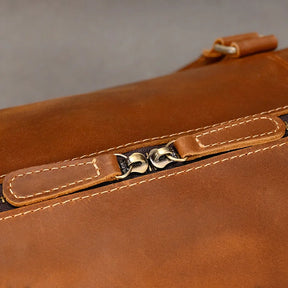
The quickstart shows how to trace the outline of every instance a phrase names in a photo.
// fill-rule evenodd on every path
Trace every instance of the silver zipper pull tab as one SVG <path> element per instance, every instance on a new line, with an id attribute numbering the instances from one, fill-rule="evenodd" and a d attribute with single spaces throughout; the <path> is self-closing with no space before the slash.
<path id="1" fill-rule="evenodd" d="M 149 164 L 147 158 L 141 153 L 136 152 L 128 156 L 121 154 L 114 154 L 118 157 L 119 157 L 123 158 L 124 162 L 124 164 L 119 163 L 120 166 L 122 171 L 124 171 L 123 175 L 117 176 L 116 177 L 118 180 L 123 179 L 127 177 L 132 173 L 138 173 L 142 174 L 146 172 L 149 168 Z M 125 167 L 122 166 L 124 165 Z"/>

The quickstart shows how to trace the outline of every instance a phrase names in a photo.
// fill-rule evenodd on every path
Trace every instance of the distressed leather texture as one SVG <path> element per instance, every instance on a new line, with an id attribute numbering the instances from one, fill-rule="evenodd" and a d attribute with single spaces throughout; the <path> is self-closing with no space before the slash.
<path id="1" fill-rule="evenodd" d="M 15 206 L 22 206 L 53 198 L 91 187 L 104 182 L 116 180 L 116 177 L 122 174 L 115 155 L 111 154 L 98 155 L 98 156 L 81 160 L 75 160 L 48 164 L 35 167 L 18 170 L 7 175 L 3 184 L 3 194 L 8 202 Z"/>
<path id="2" fill-rule="evenodd" d="M 184 134 L 188 131 L 261 112 L 280 109 L 287 106 L 287 79 L 288 73 L 287 66 L 288 50 L 258 54 L 237 59 L 225 59 L 218 63 L 191 69 L 150 80 L 82 95 L 63 98 L 2 110 L 0 114 L 1 123 L 0 156 L 2 163 L 0 170 L 1 179 L 9 172 L 22 168 L 75 158 L 84 158 L 108 151 L 118 151 L 129 150 L 133 147 L 145 145 L 149 142 L 162 143 L 164 138 L 171 138 L 175 135 Z"/>
<path id="3" fill-rule="evenodd" d="M 214 45 L 218 44 L 226 46 L 230 46 L 236 48 L 236 52 L 234 55 L 230 55 L 232 57 L 237 58 L 261 52 L 270 51 L 276 49 L 278 45 L 278 40 L 274 35 L 270 35 L 264 36 L 260 35 L 256 32 L 237 35 L 229 36 L 222 37 L 215 40 L 211 49 L 204 49 L 201 56 L 196 60 L 182 68 L 178 71 L 183 71 L 189 69 L 203 66 L 215 63 L 220 61 L 229 59 L 229 55 L 226 56 L 219 52 L 214 50 Z"/>
<path id="4" fill-rule="evenodd" d="M 174 144 L 181 158 L 193 159 L 205 156 L 247 147 L 283 138 L 286 131 L 286 127 L 284 123 L 280 118 L 266 115 L 261 115 L 263 116 L 246 117 L 225 123 L 217 125 L 194 134 L 180 137 L 175 140 Z"/>
<path id="5" fill-rule="evenodd" d="M 240 288 L 282 288 L 288 286 L 288 216 L 287 179 L 288 138 L 280 138 L 283 133 L 283 125 L 276 116 L 288 114 L 287 50 L 273 52 L 261 53 L 240 58 L 224 57 L 211 64 L 206 62 L 170 75 L 151 80 L 88 94 L 53 100 L 0 111 L 1 123 L 1 174 L 20 169 L 31 172 L 29 167 L 71 159 L 82 167 L 79 172 L 81 176 L 96 175 L 95 166 L 88 171 L 82 169 L 88 157 L 92 161 L 100 156 L 106 157 L 109 153 L 130 151 L 139 147 L 156 145 L 174 139 L 202 134 L 204 146 L 265 133 L 264 137 L 257 136 L 253 146 L 204 159 L 179 167 L 51 199 L 0 213 L 0 272 L 0 287 L 113 287 Z M 25 190 L 19 185 L 21 195 L 29 195 L 40 188 L 25 186 Z M 49 175 L 40 190 L 54 187 L 52 180 L 54 171 Z M 79 177 L 73 171 L 65 174 L 68 181 Z M 115 176 L 115 168 L 112 164 L 105 174 Z M 244 121 L 252 120 L 244 125 L 230 126 Z M 27 180 L 34 176 L 27 174 Z M 14 175 L 13 171 L 5 180 Z"/>
<path id="6" fill-rule="evenodd" d="M 152 178 L 148 176 L 101 188 L 17 209 L 15 213 L 5 213 L 0 220 L 1 234 L 1 248 L 0 267 L 4 277 L 0 279 L 2 287 L 54 287 L 191 287 L 204 288 L 229 287 L 286 287 L 288 282 L 287 179 L 288 138 L 273 144 L 267 144 L 207 160 L 166 172 L 161 172 Z"/>
<path id="7" fill-rule="evenodd" d="M 84 158 L 80 160 L 62 161 L 54 163 L 17 170 L 8 174 L 4 179 L 3 188 L 3 194 L 7 202 L 14 206 L 23 206 L 68 194 L 103 183 L 115 180 L 122 174 L 115 154 L 108 153 L 89 158 Z M 286 129 L 285 123 L 278 117 L 270 115 L 257 116 L 240 118 L 208 128 L 198 133 L 185 136 L 181 136 L 173 142 L 176 149 L 182 159 L 190 160 L 229 151 L 270 142 L 281 139 L 285 135 Z"/>

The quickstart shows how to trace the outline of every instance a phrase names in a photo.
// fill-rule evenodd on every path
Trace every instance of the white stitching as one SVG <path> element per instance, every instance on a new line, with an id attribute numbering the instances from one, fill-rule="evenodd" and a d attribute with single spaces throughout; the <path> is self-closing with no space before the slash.
<path id="1" fill-rule="evenodd" d="M 180 132 L 162 136 L 158 137 L 148 138 L 143 140 L 139 140 L 134 142 L 126 143 L 128 144 L 121 145 L 97 152 L 94 152 L 90 154 L 83 155 L 79 157 L 71 158 L 73 159 L 64 160 L 63 162 L 85 158 L 111 151 L 111 150 L 115 150 L 126 147 L 132 145 L 141 143 L 149 141 L 157 140 L 170 137 L 177 136 L 188 133 L 193 132 L 197 132 L 197 131 L 206 129 L 211 128 L 217 126 L 221 124 L 226 124 L 242 119 L 245 119 L 259 115 L 267 114 L 281 110 L 288 109 L 288 105 L 285 106 L 276 108 L 265 112 L 257 113 L 256 114 L 238 118 L 220 123 L 220 124 L 218 123 L 198 128 Z"/>
<path id="2" fill-rule="evenodd" d="M 183 173 L 187 173 L 191 171 L 196 170 L 228 161 L 246 156 L 249 156 L 256 153 L 270 149 L 278 148 L 288 144 L 288 141 L 280 144 L 274 144 L 274 145 L 252 151 L 238 155 L 236 155 L 212 162 L 195 167 L 192 167 L 186 170 L 183 170 L 165 175 L 144 180 L 127 185 L 123 185 L 112 189 L 94 193 L 90 195 L 80 196 L 60 202 L 55 203 L 44 207 L 40 207 L 36 209 L 30 210 L 13 215 L 8 216 L 0 218 L 0 221 L 4 221 L 13 218 L 25 215 L 26 214 L 32 213 L 54 207 L 59 205 L 63 205 L 70 202 L 79 201 L 100 195 L 106 194 L 113 191 L 119 190 L 124 188 L 128 188 L 138 184 L 139 185 L 156 180 L 160 180 L 161 179 L 179 175 Z"/>
<path id="3" fill-rule="evenodd" d="M 94 178 L 98 177 L 99 170 L 97 165 L 95 166 L 93 162 L 96 159 L 93 159 L 93 161 L 84 163 L 85 162 L 78 163 L 76 166 L 75 164 L 69 165 L 65 165 L 58 167 L 49 168 L 40 169 L 42 170 L 29 171 L 24 174 L 19 174 L 13 177 L 9 183 L 9 191 L 15 198 L 19 198 L 23 199 L 30 198 L 61 189 L 81 183 L 87 181 L 91 180 Z M 85 178 L 71 183 L 40 192 L 32 194 L 25 196 L 18 196 L 13 192 L 12 185 L 16 178 L 26 175 L 54 170 L 70 167 L 84 165 L 87 164 L 93 164 L 97 172 L 97 176 Z M 213 146 L 219 144 L 223 144 L 226 142 L 240 141 L 241 140 L 265 135 L 266 133 L 258 135 L 250 136 L 244 138 L 240 138 L 232 140 L 219 143 L 215 143 L 210 145 L 203 145 L 198 138 L 198 137 L 202 136 L 227 128 L 243 124 L 248 122 L 253 121 L 260 119 L 265 119 L 275 121 L 277 128 L 273 131 L 266 134 L 270 134 L 276 132 L 279 128 L 279 124 L 273 119 L 265 117 L 260 117 L 252 119 L 238 123 L 227 126 L 223 128 L 219 128 L 211 131 L 200 134 L 196 136 L 196 141 L 201 145 L 205 147 Z M 237 120 L 241 119 L 246 119 L 252 116 L 247 116 L 245 117 L 236 119 L 236 120 L 232 120 L 222 123 L 222 124 L 226 123 L 230 123 Z M 97 154 L 103 153 L 104 151 L 106 152 L 110 149 L 110 150 L 114 149 L 118 149 L 121 145 L 115 148 L 109 148 L 109 149 L 97 152 Z M 188 131 L 196 131 L 201 129 L 205 129 L 207 127 L 212 127 L 220 124 L 214 124 L 214 125 L 196 129 Z M 132 143 L 128 143 L 121 146 L 128 146 Z M 90 155 L 82 155 L 79 159 L 84 156 L 92 156 Z M 74 158 L 70 161 L 77 160 L 77 158 Z M 157 138 L 163 138 L 167 136 L 162 136 Z M 150 139 L 146 139 L 141 141 L 143 142 Z M 62 163 L 69 160 L 67 160 L 57 163 Z M 178 134 L 185 132 L 175 133 Z M 169 137 L 174 134 L 170 134 Z M 262 112 L 261 114 L 266 112 Z M 135 143 L 138 141 L 134 142 Z"/>
<path id="4" fill-rule="evenodd" d="M 23 199 L 30 198 L 44 194 L 71 186 L 87 181 L 94 179 L 100 176 L 100 172 L 99 168 L 96 163 L 96 159 L 95 158 L 91 161 L 87 162 L 76 163 L 78 164 L 65 165 L 58 167 L 46 168 L 33 171 L 27 171 L 29 172 L 19 174 L 15 176 L 10 180 L 9 185 L 9 190 L 12 195 L 17 199 Z M 96 175 L 65 184 L 54 188 L 33 194 L 28 195 L 24 196 L 17 196 L 13 190 L 12 188 L 12 184 L 15 180 L 17 178 L 32 174 L 45 172 L 50 171 L 67 168 L 74 167 L 76 167 L 84 165 L 87 165 L 91 163 L 96 170 Z"/>
<path id="5" fill-rule="evenodd" d="M 30 171 L 16 175 L 10 180 L 9 185 L 9 190 L 12 196 L 13 196 L 17 199 L 25 199 L 30 198 L 52 192 L 78 184 L 87 181 L 97 178 L 100 174 L 99 169 L 95 162 L 96 160 L 95 157 L 92 161 L 88 162 L 82 162 L 77 164 L 63 165 L 59 167 L 58 166 L 50 168 L 46 168 L 38 170 Z M 63 185 L 50 189 L 33 194 L 31 194 L 24 196 L 19 196 L 14 192 L 12 187 L 13 183 L 17 178 L 32 174 L 45 172 L 72 167 L 84 165 L 88 164 L 93 164 L 96 169 L 97 175 L 93 177 L 89 177 Z M 260 136 L 268 135 L 272 133 L 276 133 L 279 128 L 279 124 L 273 119 L 266 116 L 267 117 L 259 117 L 251 119 L 246 120 L 238 123 L 236 123 L 223 127 L 206 132 L 200 134 L 196 136 L 196 141 L 203 147 L 209 147 L 230 142 L 234 142 L 239 141 L 245 139 L 254 138 Z M 231 140 L 219 143 L 216 143 L 208 145 L 204 145 L 200 142 L 199 137 L 220 131 L 221 130 L 226 129 L 254 121 L 258 120 L 263 119 L 272 121 L 276 124 L 276 128 L 274 131 L 263 133 L 259 135 L 249 136 Z M 244 117 L 246 118 L 250 116 Z"/>
<path id="6" fill-rule="evenodd" d="M 218 145 L 221 145 L 229 143 L 237 142 L 243 140 L 248 140 L 248 139 L 260 137 L 269 135 L 277 132 L 280 128 L 279 123 L 274 119 L 267 116 L 266 117 L 262 116 L 264 117 L 259 117 L 247 120 L 241 122 L 237 122 L 233 124 L 216 129 L 212 130 L 196 135 L 195 138 L 197 142 L 200 146 L 204 148 L 211 147 Z M 261 134 L 251 135 L 244 137 L 239 138 L 225 141 L 221 142 L 217 142 L 212 144 L 205 145 L 200 141 L 199 137 L 200 137 L 214 133 L 222 130 L 227 129 L 248 123 L 254 121 L 259 120 L 261 119 L 268 120 L 273 122 L 276 126 L 276 128 L 272 131 L 266 132 Z"/>
<path id="7" fill-rule="evenodd" d="M 200 130 L 204 130 L 205 129 L 214 127 L 219 125 L 219 123 L 215 123 L 217 124 L 210 125 L 203 127 L 198 128 L 171 134 L 169 135 L 165 135 L 158 137 L 149 138 L 142 140 L 138 140 L 134 142 L 132 142 L 103 150 L 96 152 L 95 152 L 70 159 L 60 161 L 61 163 L 64 162 L 72 161 L 94 156 L 107 152 L 115 150 L 126 147 L 132 145 L 160 139 L 167 138 L 184 134 L 192 132 L 196 132 Z M 238 118 L 220 123 L 221 124 L 227 124 L 240 119 L 244 119 L 258 115 L 268 114 L 274 112 L 281 110 L 288 109 L 288 105 L 280 107 L 264 112 L 258 113 L 252 115 Z M 0 179 L 6 176 L 8 174 L 2 174 L 4 175 L 0 175 Z"/>

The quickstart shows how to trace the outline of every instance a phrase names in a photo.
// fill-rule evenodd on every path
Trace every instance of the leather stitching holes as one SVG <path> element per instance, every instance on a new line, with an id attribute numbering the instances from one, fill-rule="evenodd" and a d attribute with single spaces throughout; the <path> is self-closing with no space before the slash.
<path id="1" fill-rule="evenodd" d="M 97 155 L 122 148 L 124 148 L 131 145 L 143 143 L 150 141 L 162 139 L 180 135 L 193 132 L 197 132 L 197 131 L 206 129 L 214 127 L 219 125 L 219 123 L 215 123 L 217 124 L 210 125 L 203 127 L 198 128 L 180 132 L 162 136 L 158 137 L 148 138 L 143 140 L 139 140 L 134 142 L 132 142 L 103 150 L 101 151 L 95 152 L 70 159 L 62 161 L 63 162 L 67 162 L 67 161 L 80 159 Z M 220 123 L 221 124 L 227 124 L 241 119 L 245 119 L 258 115 L 262 115 L 271 113 L 276 112 L 280 110 L 288 109 L 288 105 L 285 106 L 276 108 L 268 111 L 255 114 L 251 116 L 247 116 L 227 121 Z"/>
<path id="2" fill-rule="evenodd" d="M 280 128 L 278 122 L 272 118 L 262 116 L 264 117 L 259 117 L 247 120 L 237 123 L 236 123 L 223 127 L 206 132 L 200 134 L 195 137 L 198 144 L 203 148 L 226 144 L 228 143 L 239 142 L 239 141 L 251 139 L 264 136 L 268 136 L 268 135 L 276 133 Z M 272 121 L 276 126 L 276 128 L 272 131 L 266 132 L 261 134 L 251 135 L 250 135 L 246 137 L 242 137 L 221 142 L 205 145 L 200 141 L 199 137 L 201 137 L 226 129 L 237 126 L 246 124 L 250 122 L 259 120 L 261 120 L 259 119 Z"/>
<path id="3" fill-rule="evenodd" d="M 12 195 L 17 199 L 25 199 L 30 198 L 51 192 L 52 192 L 77 184 L 97 178 L 100 174 L 99 169 L 93 158 L 91 162 L 81 163 L 70 165 L 65 165 L 58 167 L 49 168 L 34 171 L 30 171 L 23 174 L 19 174 L 13 177 L 9 183 L 9 190 Z M 46 172 L 53 170 L 62 169 L 70 167 L 85 165 L 86 164 L 92 164 L 96 167 L 97 175 L 93 177 L 90 177 L 73 182 L 51 189 L 36 193 L 25 196 L 17 196 L 13 190 L 12 185 L 16 178 L 35 173 Z M 200 134 L 196 136 L 196 140 L 200 146 L 205 147 L 210 147 L 227 143 L 238 142 L 236 141 L 246 140 L 251 138 L 255 138 L 276 133 L 279 129 L 279 125 L 274 119 L 267 116 L 262 116 L 236 123 L 230 125 L 206 132 Z M 229 140 L 222 142 L 215 143 L 207 145 L 202 144 L 199 139 L 200 137 L 217 132 L 222 130 L 241 125 L 248 123 L 252 121 L 260 120 L 260 119 L 273 121 L 276 126 L 275 130 L 267 132 L 260 134 Z M 223 123 L 230 123 L 237 120 L 232 120 Z M 239 119 L 246 119 L 251 116 L 247 116 Z M 132 143 L 127 143 L 126 146 L 130 145 Z M 211 126 L 212 127 L 220 124 L 216 124 Z M 109 148 L 112 149 L 117 149 L 119 146 L 115 148 Z M 101 154 L 102 150 L 97 154 Z M 198 128 L 203 130 L 205 128 Z M 158 138 L 165 137 L 166 136 L 162 136 Z M 75 158 L 71 160 L 77 160 Z M 146 141 L 146 139 L 141 141 Z M 88 154 L 84 156 L 89 156 Z M 109 149 L 105 150 L 108 151 Z M 184 132 L 179 132 L 182 133 Z"/>
<path id="4" fill-rule="evenodd" d="M 29 171 L 25 173 L 19 174 L 15 176 L 10 180 L 9 185 L 9 190 L 12 195 L 17 199 L 23 199 L 30 198 L 44 194 L 51 192 L 52 192 L 65 188 L 94 179 L 100 176 L 100 172 L 99 168 L 96 163 L 96 159 L 95 158 L 91 161 L 87 162 L 83 162 L 76 164 L 66 165 L 55 167 L 42 169 L 31 171 Z M 73 167 L 78 167 L 84 165 L 90 165 L 91 163 L 94 167 L 96 171 L 96 175 L 65 184 L 57 187 L 40 192 L 33 194 L 32 194 L 25 196 L 17 196 L 13 190 L 12 185 L 12 184 L 16 179 L 17 178 L 22 177 L 33 174 L 46 172 L 56 170 L 68 168 Z"/>
<path id="5" fill-rule="evenodd" d="M 4 221 L 9 219 L 14 218 L 39 211 L 44 210 L 68 203 L 76 201 L 80 201 L 82 200 L 91 198 L 100 195 L 110 193 L 114 191 L 123 189 L 149 182 L 175 176 L 192 171 L 200 169 L 221 163 L 235 159 L 240 158 L 251 155 L 268 150 L 281 147 L 288 144 L 287 142 L 283 142 L 285 143 L 277 144 L 245 153 L 238 155 L 236 155 L 226 158 L 198 166 L 172 173 L 144 180 L 127 185 L 124 185 L 119 187 L 88 195 L 84 196 L 80 196 L 62 201 L 49 205 L 35 209 L 30 210 L 13 215 L 8 216 L 0 218 L 0 221 Z"/>
<path id="6" fill-rule="evenodd" d="M 108 149 L 95 152 L 70 159 L 64 160 L 60 162 L 64 162 L 81 159 L 94 156 L 97 155 L 107 152 L 127 147 L 131 145 L 148 142 L 149 141 L 157 140 L 167 138 L 184 134 L 192 132 L 197 132 L 197 131 L 206 129 L 214 127 L 219 125 L 219 123 L 211 125 L 210 125 L 203 127 L 180 132 L 162 136 L 158 137 L 148 138 L 143 140 L 139 140 L 134 142 L 132 142 L 125 144 L 120 145 L 116 147 L 108 148 Z M 275 109 L 272 109 L 268 111 L 259 113 L 252 115 L 253 116 L 267 114 L 281 110 L 288 109 L 288 104 L 287 106 L 279 107 Z M 227 123 L 227 124 L 239 119 L 245 119 L 252 116 L 247 116 L 245 117 L 236 119 L 220 123 L 222 124 Z M 4 175 L 0 175 L 0 179 L 6 176 L 6 174 L 2 174 Z"/>

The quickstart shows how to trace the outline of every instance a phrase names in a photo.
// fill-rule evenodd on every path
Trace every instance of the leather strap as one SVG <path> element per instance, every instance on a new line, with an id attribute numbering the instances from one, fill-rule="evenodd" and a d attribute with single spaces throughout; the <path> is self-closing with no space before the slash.
<path id="1" fill-rule="evenodd" d="M 219 62 L 225 59 L 237 58 L 268 51 L 271 51 L 277 48 L 278 44 L 278 40 L 274 35 L 262 36 L 255 32 L 236 35 L 217 38 L 214 42 L 211 49 L 204 49 L 201 56 L 196 60 L 181 68 L 178 72 L 183 71 L 190 69 L 204 66 Z M 214 49 L 215 44 L 223 45 L 229 47 L 236 47 L 236 53 L 233 55 L 226 55 L 222 53 L 218 52 Z"/>
<path id="2" fill-rule="evenodd" d="M 116 177 L 122 174 L 119 167 L 116 156 L 113 154 L 103 154 L 96 157 L 55 163 L 33 167 L 22 169 L 11 173 L 6 176 L 3 183 L 3 192 L 4 196 L 9 203 L 15 206 L 22 206 L 49 199 L 84 189 L 108 181 L 116 180 Z"/>
<path id="3" fill-rule="evenodd" d="M 9 203 L 15 206 L 22 206 L 57 197 L 85 189 L 104 182 L 116 180 L 116 177 L 122 175 L 116 156 L 113 154 L 102 154 L 95 157 L 76 160 L 66 161 L 22 169 L 11 173 L 6 176 L 3 183 L 3 195 Z M 190 160 L 201 157 L 268 142 L 282 138 L 284 136 L 286 129 L 284 122 L 276 116 L 268 115 L 260 115 L 246 117 L 221 124 L 215 125 L 201 132 L 179 138 L 173 143 L 181 157 Z"/>
<path id="4" fill-rule="evenodd" d="M 202 55 L 207 58 L 221 58 L 226 56 L 225 54 L 215 51 L 214 47 L 216 43 L 217 44 L 218 44 L 226 46 L 230 46 L 234 43 L 236 44 L 240 42 L 240 43 L 244 41 L 248 41 L 252 39 L 257 39 L 257 40 L 262 37 L 257 33 L 255 32 L 251 32 L 253 33 L 248 33 L 244 34 L 229 36 L 218 38 L 215 40 L 213 45 L 211 49 L 210 50 L 204 49 Z"/>
<path id="5" fill-rule="evenodd" d="M 279 118 L 275 116 L 261 115 L 262 116 L 247 117 L 235 120 L 225 124 L 220 124 L 208 129 L 204 130 L 200 133 L 196 133 L 191 135 L 180 137 L 173 143 L 182 159 L 188 157 L 189 160 L 219 153 L 233 150 L 273 141 L 281 138 L 284 136 L 286 129 L 284 122 Z"/>
<path id="6" fill-rule="evenodd" d="M 277 38 L 273 35 L 268 35 L 268 36 L 246 39 L 239 41 L 230 43 L 231 46 L 236 48 L 236 52 L 235 55 L 231 55 L 231 57 L 237 58 L 257 53 L 264 52 L 276 49 L 278 44 Z"/>

